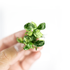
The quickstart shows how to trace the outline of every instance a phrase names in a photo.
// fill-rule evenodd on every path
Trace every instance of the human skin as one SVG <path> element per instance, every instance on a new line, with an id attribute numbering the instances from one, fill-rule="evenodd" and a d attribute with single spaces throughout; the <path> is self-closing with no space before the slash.
<path id="1" fill-rule="evenodd" d="M 21 30 L 22 31 L 17 32 L 1 40 L 0 40 L 0 70 L 29 70 L 32 64 L 34 63 L 37 59 L 40 58 L 41 55 L 41 52 L 40 51 L 43 47 L 40 47 L 40 48 L 39 47 L 37 51 L 35 49 L 26 50 L 26 51 L 25 50 L 22 50 L 18 52 L 14 47 L 15 44 L 18 44 L 16 40 L 17 37 L 24 37 L 26 30 Z M 21 44 L 19 44 L 19 48 L 21 46 Z M 25 45 L 23 47 L 24 47 Z M 13 52 L 12 51 L 13 51 Z M 11 53 L 12 52 L 12 53 Z"/>

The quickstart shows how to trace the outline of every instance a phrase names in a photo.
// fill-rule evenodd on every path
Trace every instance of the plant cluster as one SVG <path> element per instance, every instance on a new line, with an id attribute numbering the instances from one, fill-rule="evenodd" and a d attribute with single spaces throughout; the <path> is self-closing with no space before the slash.
<path id="1" fill-rule="evenodd" d="M 25 36 L 22 38 L 18 38 L 17 36 L 17 42 L 25 44 L 25 47 L 22 49 L 27 50 L 35 48 L 37 50 L 38 47 L 42 47 L 45 43 L 45 41 L 43 40 L 39 40 L 39 37 L 40 39 L 43 35 L 40 31 L 40 30 L 44 30 L 46 27 L 46 23 L 42 23 L 37 26 L 36 23 L 32 22 L 29 22 L 24 25 L 24 29 L 26 30 Z"/>

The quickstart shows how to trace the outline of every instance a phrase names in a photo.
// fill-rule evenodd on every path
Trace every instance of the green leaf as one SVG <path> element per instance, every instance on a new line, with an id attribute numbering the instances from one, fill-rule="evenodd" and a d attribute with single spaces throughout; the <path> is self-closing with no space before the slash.
<path id="1" fill-rule="evenodd" d="M 32 36 L 30 36 L 30 38 L 32 42 L 36 41 L 37 38 L 32 34 Z"/>
<path id="2" fill-rule="evenodd" d="M 45 41 L 41 40 L 37 40 L 34 44 L 35 46 L 40 47 L 44 45 L 45 43 Z"/>
<path id="3" fill-rule="evenodd" d="M 26 35 L 28 32 L 25 32 Z"/>
<path id="4" fill-rule="evenodd" d="M 32 47 L 33 43 L 31 42 L 30 42 L 22 49 L 27 50 L 31 48 L 34 48 Z"/>
<path id="5" fill-rule="evenodd" d="M 28 31 L 27 35 L 31 36 L 33 32 L 32 31 Z"/>
<path id="6" fill-rule="evenodd" d="M 26 45 L 30 48 L 32 48 L 33 43 L 31 42 L 30 42 Z"/>
<path id="7" fill-rule="evenodd" d="M 23 41 L 24 40 L 20 37 L 19 39 L 17 36 L 17 42 L 22 43 Z"/>
<path id="8" fill-rule="evenodd" d="M 37 27 L 36 23 L 33 22 L 33 21 L 31 23 L 33 24 L 36 29 Z"/>
<path id="9" fill-rule="evenodd" d="M 30 41 L 29 39 L 29 35 L 28 37 L 27 35 L 23 37 L 23 41 L 27 42 L 26 43 Z"/>
<path id="10" fill-rule="evenodd" d="M 22 49 L 26 50 L 29 50 L 28 46 L 27 45 Z"/>
<path id="11" fill-rule="evenodd" d="M 24 40 L 27 44 L 28 43 L 32 41 L 35 41 L 36 39 L 36 37 L 32 35 L 33 36 L 27 36 L 27 35 L 23 37 L 23 42 Z"/>
<path id="12" fill-rule="evenodd" d="M 23 44 L 27 45 L 27 43 L 24 39 L 23 42 Z"/>
<path id="13" fill-rule="evenodd" d="M 38 38 L 41 38 L 43 34 L 41 33 L 39 29 L 35 29 L 33 32 L 34 36 Z"/>
<path id="14" fill-rule="evenodd" d="M 34 29 L 35 28 L 33 24 L 31 23 L 26 23 L 24 26 L 24 28 L 28 31 L 30 31 Z"/>
<path id="15" fill-rule="evenodd" d="M 42 30 L 46 28 L 46 23 L 42 23 L 38 25 L 40 26 L 37 27 L 37 29 Z"/>

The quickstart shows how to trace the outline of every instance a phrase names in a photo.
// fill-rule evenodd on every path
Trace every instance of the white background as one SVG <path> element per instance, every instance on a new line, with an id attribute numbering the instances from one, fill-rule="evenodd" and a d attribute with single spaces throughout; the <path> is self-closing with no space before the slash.
<path id="1" fill-rule="evenodd" d="M 47 28 L 43 31 L 42 31 L 45 35 L 46 33 L 46 39 L 45 37 L 46 45 L 45 43 L 44 47 L 41 52 L 42 52 L 41 58 L 35 62 L 32 66 L 30 70 L 70 70 L 70 4 L 69 0 L 0 0 L 0 39 L 1 39 L 13 33 L 23 29 L 23 27 L 25 23 L 33 21 L 37 23 L 37 25 L 42 22 L 46 22 Z"/>

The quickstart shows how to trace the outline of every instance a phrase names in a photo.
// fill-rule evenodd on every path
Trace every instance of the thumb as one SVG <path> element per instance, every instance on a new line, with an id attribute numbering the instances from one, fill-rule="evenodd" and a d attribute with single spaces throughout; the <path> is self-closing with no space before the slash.
<path id="1" fill-rule="evenodd" d="M 0 70 L 7 70 L 8 69 L 10 65 L 13 60 L 13 58 L 14 60 L 17 55 L 18 55 L 18 51 L 21 51 L 23 49 L 19 49 L 20 45 L 18 48 L 18 44 L 17 46 L 8 48 L 1 51 L 0 54 Z M 21 46 L 21 48 L 22 48 L 22 47 Z"/>

